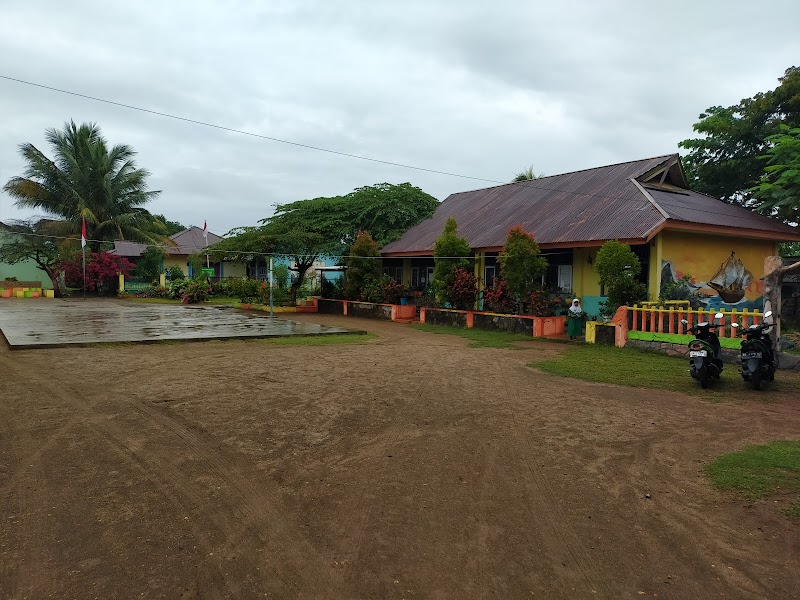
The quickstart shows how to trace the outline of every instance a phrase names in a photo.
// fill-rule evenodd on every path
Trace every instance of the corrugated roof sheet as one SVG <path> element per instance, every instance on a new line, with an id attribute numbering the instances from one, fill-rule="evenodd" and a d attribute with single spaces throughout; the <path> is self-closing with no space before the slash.
<path id="1" fill-rule="evenodd" d="M 174 255 L 190 255 L 200 251 L 211 245 L 219 242 L 223 240 L 221 236 L 208 232 L 208 243 L 206 243 L 202 228 L 193 226 L 169 237 L 175 242 L 176 246 L 165 246 L 164 249 L 167 254 Z M 146 249 L 147 245 L 135 242 L 125 241 L 115 241 L 113 253 L 126 257 L 136 257 L 141 256 Z"/>
<path id="2" fill-rule="evenodd" d="M 383 253 L 431 251 L 448 217 L 454 217 L 459 225 L 459 235 L 464 236 L 473 248 L 502 247 L 508 230 L 516 224 L 533 233 L 539 244 L 547 244 L 640 238 L 664 219 L 658 211 L 629 179 L 640 175 L 666 162 L 672 155 L 653 158 L 541 178 L 520 184 L 511 184 L 450 195 L 438 208 L 432 218 L 410 229 L 401 239 L 386 246 Z"/>
<path id="3" fill-rule="evenodd" d="M 407 231 L 401 239 L 384 247 L 381 254 L 430 252 L 448 217 L 456 218 L 459 235 L 466 239 L 474 249 L 502 247 L 510 227 L 517 225 L 532 233 L 540 244 L 563 245 L 606 241 L 610 239 L 643 240 L 653 231 L 673 221 L 754 229 L 776 233 L 776 239 L 798 237 L 798 230 L 738 206 L 730 205 L 701 194 L 686 191 L 686 195 L 653 189 L 647 190 L 658 206 L 654 205 L 632 180 L 648 173 L 678 157 L 673 154 L 536 179 L 522 184 L 512 184 L 453 194 L 441 203 L 432 217 Z M 668 214 L 666 219 L 658 207 Z"/>
<path id="4" fill-rule="evenodd" d="M 792 238 L 800 233 L 797 229 L 770 218 L 700 193 L 688 190 L 677 192 L 664 191 L 646 187 L 653 199 L 669 214 L 669 220 L 708 225 L 724 226 L 756 230 L 775 233 L 777 241 L 782 233 Z"/>

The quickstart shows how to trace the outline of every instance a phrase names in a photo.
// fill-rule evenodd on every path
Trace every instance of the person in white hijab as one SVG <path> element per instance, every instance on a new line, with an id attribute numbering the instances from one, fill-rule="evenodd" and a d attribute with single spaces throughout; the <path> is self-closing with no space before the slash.
<path id="1" fill-rule="evenodd" d="M 582 335 L 584 318 L 582 308 L 579 299 L 575 298 L 572 302 L 567 314 L 567 333 L 570 339 L 574 339 L 578 338 Z"/>

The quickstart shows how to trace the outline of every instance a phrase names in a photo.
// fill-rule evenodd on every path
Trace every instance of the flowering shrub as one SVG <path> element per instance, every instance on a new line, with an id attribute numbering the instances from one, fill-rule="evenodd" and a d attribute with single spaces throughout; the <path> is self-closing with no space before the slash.
<path id="1" fill-rule="evenodd" d="M 117 274 L 129 275 L 133 265 L 127 259 L 105 251 L 97 253 L 88 253 L 86 259 L 86 277 L 85 284 L 87 290 L 96 292 L 113 291 L 116 287 Z M 82 258 L 79 254 L 76 258 L 63 261 L 59 267 L 64 271 L 67 287 L 81 288 L 84 286 Z"/>
<path id="2" fill-rule="evenodd" d="M 459 267 L 452 271 L 452 282 L 444 291 L 444 299 L 454 308 L 464 310 L 473 310 L 477 293 L 477 279 L 474 274 L 467 270 Z"/>
<path id="3" fill-rule="evenodd" d="M 366 280 L 363 285 L 359 300 L 367 302 L 397 304 L 399 300 L 404 294 L 404 288 L 397 282 L 388 275 L 384 274 L 378 278 L 371 278 Z"/>
<path id="4" fill-rule="evenodd" d="M 529 298 L 528 312 L 535 316 L 553 316 L 560 307 L 562 303 L 561 298 L 551 296 L 544 288 L 534 289 Z"/>
<path id="5" fill-rule="evenodd" d="M 501 278 L 494 278 L 491 288 L 484 289 L 484 310 L 506 314 L 510 314 L 514 312 L 514 302 L 511 296 L 505 279 Z"/>
<path id="6" fill-rule="evenodd" d="M 211 294 L 211 286 L 207 281 L 199 280 L 190 280 L 186 286 L 180 298 L 182 303 L 192 304 L 202 302 L 208 299 Z"/>
<path id="7" fill-rule="evenodd" d="M 169 298 L 171 295 L 171 290 L 167 287 L 163 287 L 155 285 L 152 285 L 148 287 L 138 291 L 136 294 L 137 297 L 142 298 Z"/>

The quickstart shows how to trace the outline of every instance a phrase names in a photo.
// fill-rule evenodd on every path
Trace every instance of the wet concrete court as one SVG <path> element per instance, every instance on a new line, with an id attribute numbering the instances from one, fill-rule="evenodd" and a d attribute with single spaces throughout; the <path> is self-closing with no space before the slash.
<path id="1" fill-rule="evenodd" d="M 12 349 L 55 347 L 79 344 L 126 342 L 155 342 L 169 340 L 185 340 L 235 339 L 361 333 L 356 331 L 246 313 L 229 307 L 144 304 L 112 300 L 61 300 L 19 299 L 0 301 L 0 329 Z"/>

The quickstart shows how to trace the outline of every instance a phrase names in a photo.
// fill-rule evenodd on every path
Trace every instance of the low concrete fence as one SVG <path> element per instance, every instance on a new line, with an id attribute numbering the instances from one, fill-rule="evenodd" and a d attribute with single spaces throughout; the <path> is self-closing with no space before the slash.
<path id="1" fill-rule="evenodd" d="M 4 299 L 19 298 L 55 298 L 55 291 L 51 289 L 43 289 L 40 282 L 0 281 L 0 298 Z"/>
<path id="2" fill-rule="evenodd" d="M 416 320 L 416 305 L 401 305 L 361 302 L 345 300 L 318 299 L 318 313 L 331 314 L 396 321 L 403 321 Z"/>
<path id="3" fill-rule="evenodd" d="M 424 323 L 490 330 L 495 330 L 532 335 L 532 337 L 559 337 L 565 333 L 565 317 L 559 316 L 540 317 L 524 315 L 509 315 L 476 311 L 431 308 L 423 307 L 420 311 L 420 322 Z"/>

